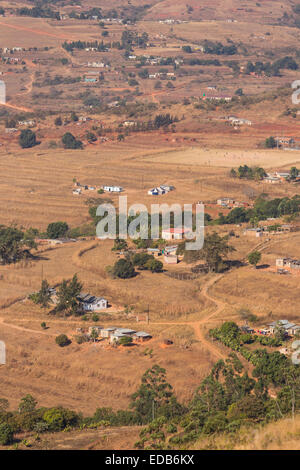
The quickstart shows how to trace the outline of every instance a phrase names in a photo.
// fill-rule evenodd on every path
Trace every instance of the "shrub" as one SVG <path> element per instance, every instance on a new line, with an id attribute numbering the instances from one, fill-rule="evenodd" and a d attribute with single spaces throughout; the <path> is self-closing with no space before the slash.
<path id="1" fill-rule="evenodd" d="M 55 338 L 56 345 L 57 343 L 60 347 L 64 347 L 70 344 L 71 342 L 69 338 L 64 334 L 62 334 L 58 336 Z"/>
<path id="2" fill-rule="evenodd" d="M 115 264 L 113 268 L 112 272 L 114 276 L 123 279 L 125 279 L 134 277 L 135 273 L 134 267 L 130 260 L 123 259 L 119 259 Z"/>
<path id="3" fill-rule="evenodd" d="M 132 344 L 133 340 L 130 336 L 124 336 L 123 338 L 122 336 L 118 342 L 119 344 L 124 346 L 128 346 Z"/>
<path id="4" fill-rule="evenodd" d="M 19 143 L 22 148 L 30 148 L 34 147 L 37 143 L 36 139 L 36 135 L 32 130 L 28 129 L 24 130 L 22 130 L 19 139 Z"/>
<path id="5" fill-rule="evenodd" d="M 50 223 L 47 228 L 47 236 L 52 239 L 56 239 L 65 236 L 69 228 L 66 222 L 52 222 L 54 223 Z"/>
<path id="6" fill-rule="evenodd" d="M 70 133 L 68 132 L 64 134 L 62 138 L 62 142 L 64 146 L 65 149 L 80 149 L 83 147 L 83 143 L 79 140 L 78 140 Z"/>
<path id="7" fill-rule="evenodd" d="M 12 428 L 9 424 L 5 423 L 1 423 L 0 426 L 0 444 L 3 445 L 7 445 L 11 443 L 13 439 L 13 432 Z"/>

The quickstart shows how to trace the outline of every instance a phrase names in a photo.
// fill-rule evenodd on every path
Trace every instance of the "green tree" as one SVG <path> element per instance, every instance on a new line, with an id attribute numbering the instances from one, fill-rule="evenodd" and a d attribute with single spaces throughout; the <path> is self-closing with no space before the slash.
<path id="1" fill-rule="evenodd" d="M 19 143 L 22 148 L 31 148 L 37 145 L 36 134 L 30 129 L 24 129 L 26 130 L 22 130 L 20 135 L 19 138 Z"/>
<path id="2" fill-rule="evenodd" d="M 248 256 L 248 262 L 256 268 L 257 268 L 257 265 L 261 259 L 261 254 L 258 250 L 251 252 Z"/>
<path id="3" fill-rule="evenodd" d="M 71 341 L 69 339 L 65 334 L 62 334 L 60 335 L 55 338 L 56 345 L 57 343 L 60 347 L 64 347 L 70 344 Z"/>
<path id="4" fill-rule="evenodd" d="M 50 303 L 52 302 L 51 299 L 50 287 L 47 281 L 48 280 L 42 280 L 41 287 L 39 291 L 33 296 L 33 299 L 34 303 L 41 305 L 42 308 L 48 308 Z"/>
<path id="5" fill-rule="evenodd" d="M 135 272 L 134 267 L 131 261 L 124 259 L 119 259 L 115 264 L 112 271 L 114 276 L 123 279 L 131 278 L 135 276 Z"/>
<path id="6" fill-rule="evenodd" d="M 91 339 L 95 342 L 98 338 L 99 336 L 98 331 L 94 328 L 93 328 L 90 335 Z"/>
<path id="7" fill-rule="evenodd" d="M 163 268 L 163 263 L 160 261 L 155 259 L 151 259 L 150 261 L 149 259 L 145 265 L 145 267 L 151 271 L 151 272 L 155 273 L 162 272 Z"/>
<path id="8" fill-rule="evenodd" d="M 3 225 L 0 225 L 0 261 L 3 264 L 9 264 L 13 262 L 19 261 L 20 259 L 28 257 L 30 255 L 29 250 L 32 248 L 36 248 L 36 244 L 34 240 L 34 235 L 30 234 L 26 234 L 20 230 L 15 227 L 7 227 Z"/>
<path id="9" fill-rule="evenodd" d="M 77 122 L 79 118 L 78 117 L 74 111 L 72 112 L 70 117 L 73 122 Z"/>
<path id="10" fill-rule="evenodd" d="M 62 138 L 62 142 L 64 146 L 65 149 L 82 149 L 83 145 L 83 143 L 75 138 L 74 135 L 69 132 L 68 132 L 64 134 Z"/>
<path id="11" fill-rule="evenodd" d="M 274 335 L 275 339 L 277 339 L 281 341 L 285 340 L 286 336 L 286 332 L 283 326 L 280 322 L 277 322 L 274 331 Z"/>
<path id="12" fill-rule="evenodd" d="M 26 396 L 22 398 L 19 404 L 19 412 L 22 413 L 28 413 L 28 412 L 32 413 L 36 408 L 37 402 L 34 397 L 31 396 L 33 395 L 27 394 Z"/>
<path id="13" fill-rule="evenodd" d="M 166 381 L 166 370 L 157 365 L 155 365 L 146 371 L 142 377 L 141 385 L 137 391 L 131 397 L 131 402 L 130 407 L 135 409 L 143 423 L 151 421 L 155 417 L 162 414 L 165 406 L 171 403 L 172 396 L 174 398 L 172 386 Z"/>
<path id="14" fill-rule="evenodd" d="M 69 229 L 68 223 L 59 221 L 60 222 L 54 222 L 49 224 L 47 228 L 47 236 L 51 239 L 56 239 L 61 238 L 65 236 Z"/>
<path id="15" fill-rule="evenodd" d="M 210 271 L 218 272 L 222 269 L 223 259 L 229 253 L 235 250 L 234 248 L 227 243 L 228 239 L 228 236 L 221 237 L 215 232 L 211 233 L 213 234 L 206 235 L 203 247 L 198 253 L 200 259 L 204 259 L 208 266 Z"/>
<path id="16" fill-rule="evenodd" d="M 62 126 L 62 120 L 60 116 L 56 118 L 54 124 L 55 122 L 55 126 Z"/>
<path id="17" fill-rule="evenodd" d="M 2 445 L 6 445 L 10 444 L 13 440 L 13 430 L 11 426 L 7 423 L 6 422 L 2 422 L 1 424 L 0 422 L 0 444 Z"/>
<path id="18" fill-rule="evenodd" d="M 295 167 L 291 167 L 290 174 L 290 178 L 294 180 L 295 179 L 297 178 L 299 174 L 299 170 Z"/>
<path id="19" fill-rule="evenodd" d="M 265 140 L 265 147 L 268 148 L 275 148 L 276 146 L 277 145 L 275 140 L 273 136 L 269 137 Z"/>
<path id="20" fill-rule="evenodd" d="M 57 312 L 64 312 L 65 315 L 70 315 L 74 314 L 77 315 L 82 313 L 81 305 L 78 299 L 78 297 L 82 290 L 82 285 L 78 279 L 77 274 L 75 274 L 71 280 L 63 280 L 57 291 L 57 297 L 58 301 L 55 310 Z"/>

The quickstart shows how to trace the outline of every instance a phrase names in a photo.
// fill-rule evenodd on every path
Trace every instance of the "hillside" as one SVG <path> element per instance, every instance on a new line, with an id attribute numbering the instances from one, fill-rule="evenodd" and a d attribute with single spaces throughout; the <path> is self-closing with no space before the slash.
<path id="1" fill-rule="evenodd" d="M 216 435 L 209 438 L 198 440 L 190 449 L 197 450 L 211 449 L 220 450 L 262 450 L 266 451 L 279 450 L 300 450 L 300 416 L 296 416 L 294 421 L 290 418 L 280 420 L 275 423 L 271 423 L 261 427 L 252 428 L 246 427 L 241 429 L 238 433 L 231 436 L 221 435 Z"/>

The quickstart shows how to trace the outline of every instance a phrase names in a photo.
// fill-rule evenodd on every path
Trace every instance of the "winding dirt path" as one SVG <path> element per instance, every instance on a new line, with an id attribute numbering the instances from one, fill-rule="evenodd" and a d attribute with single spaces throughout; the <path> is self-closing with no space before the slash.
<path id="1" fill-rule="evenodd" d="M 151 322 L 151 324 L 160 325 L 180 326 L 184 325 L 192 327 L 195 333 L 195 336 L 208 351 L 216 358 L 225 360 L 228 356 L 222 352 L 218 346 L 207 338 L 207 331 L 203 328 L 211 319 L 215 317 L 224 310 L 227 304 L 223 301 L 213 296 L 209 293 L 210 288 L 226 275 L 224 274 L 219 274 L 209 279 L 204 285 L 200 293 L 209 301 L 213 303 L 215 307 L 212 312 L 197 321 L 183 322 Z M 45 331 L 35 330 L 15 325 L 12 323 L 6 323 L 4 318 L 0 316 L 0 324 L 2 324 L 6 327 L 29 333 L 39 334 L 40 335 L 55 336 L 56 334 Z M 272 242 L 278 242 L 278 240 L 266 240 L 258 243 L 244 258 L 245 261 L 249 253 L 255 250 L 262 251 L 268 247 L 269 247 Z M 145 323 L 144 321 L 139 323 Z"/>

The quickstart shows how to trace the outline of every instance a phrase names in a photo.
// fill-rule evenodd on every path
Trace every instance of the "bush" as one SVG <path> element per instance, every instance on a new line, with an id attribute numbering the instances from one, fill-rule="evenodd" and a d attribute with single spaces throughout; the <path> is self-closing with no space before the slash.
<path id="1" fill-rule="evenodd" d="M 133 340 L 130 336 L 124 336 L 123 338 L 122 336 L 118 342 L 119 344 L 124 346 L 128 346 L 132 344 Z"/>
<path id="2" fill-rule="evenodd" d="M 161 261 L 153 259 L 154 260 L 150 260 L 145 264 L 146 268 L 150 270 L 150 271 L 154 273 L 155 272 L 162 272 L 163 268 L 163 264 Z"/>
<path id="3" fill-rule="evenodd" d="M 36 134 L 32 131 L 29 129 L 25 129 L 27 130 L 22 130 L 19 139 L 19 143 L 22 148 L 31 148 L 37 145 L 36 136 Z"/>
<path id="4" fill-rule="evenodd" d="M 50 223 L 47 228 L 47 236 L 52 239 L 57 239 L 65 236 L 69 228 L 66 222 L 52 222 L 54 223 Z"/>
<path id="5" fill-rule="evenodd" d="M 62 138 L 62 142 L 64 146 L 65 149 L 82 149 L 83 145 L 83 143 L 79 140 L 78 140 L 70 133 L 68 132 L 64 134 Z"/>
<path id="6" fill-rule="evenodd" d="M 64 334 L 62 334 L 58 336 L 55 338 L 56 345 L 57 343 L 60 347 L 64 347 L 70 344 L 71 342 L 69 338 Z"/>
<path id="7" fill-rule="evenodd" d="M 78 417 L 75 412 L 62 408 L 53 408 L 46 410 L 43 416 L 43 420 L 48 424 L 50 430 L 55 431 L 59 431 L 63 429 L 68 426 L 76 425 L 78 422 Z"/>
<path id="8" fill-rule="evenodd" d="M 3 445 L 7 445 L 11 443 L 13 439 L 13 432 L 12 428 L 9 424 L 5 423 L 1 423 L 0 426 L 0 444 Z"/>
<path id="9" fill-rule="evenodd" d="M 112 271 L 113 275 L 116 277 L 123 279 L 131 278 L 135 276 L 135 272 L 133 264 L 129 261 L 125 259 L 119 259 L 115 264 Z"/>

